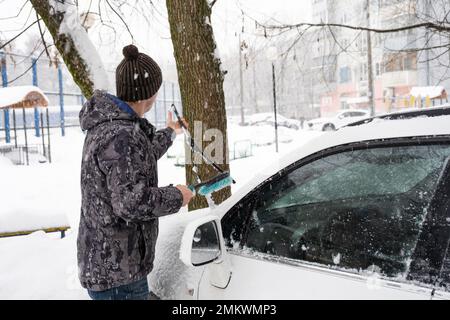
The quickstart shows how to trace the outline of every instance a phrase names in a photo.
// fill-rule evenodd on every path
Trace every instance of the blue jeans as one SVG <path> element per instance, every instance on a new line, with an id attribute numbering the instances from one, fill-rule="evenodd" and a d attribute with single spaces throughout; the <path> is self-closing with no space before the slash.
<path id="1" fill-rule="evenodd" d="M 88 293 L 92 300 L 148 300 L 149 296 L 149 289 L 146 277 L 144 279 L 125 285 L 105 290 L 106 291 L 93 291 L 88 289 Z"/>

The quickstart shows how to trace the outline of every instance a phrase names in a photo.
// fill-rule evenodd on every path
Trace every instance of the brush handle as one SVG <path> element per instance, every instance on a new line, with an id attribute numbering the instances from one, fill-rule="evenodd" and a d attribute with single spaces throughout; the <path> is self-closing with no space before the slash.
<path id="1" fill-rule="evenodd" d="M 185 134 L 188 137 L 191 149 L 195 152 L 199 153 L 206 162 L 214 167 L 214 169 L 220 173 L 225 173 L 225 171 L 219 167 L 219 166 L 204 155 L 203 151 L 199 148 L 196 145 L 194 140 L 191 136 L 187 128 L 184 124 L 178 111 L 174 103 L 171 106 L 180 125 L 182 127 Z M 234 179 L 232 179 L 232 183 L 234 184 L 236 183 Z"/>
<path id="2" fill-rule="evenodd" d="M 189 184 L 188 189 L 190 189 L 194 196 L 196 196 L 196 190 L 194 185 L 190 185 Z"/>
<path id="3" fill-rule="evenodd" d="M 175 105 L 176 104 L 172 104 L 172 107 L 174 112 L 181 127 L 185 130 L 187 130 L 187 127 L 186 127 L 181 119 L 181 117 Z"/>

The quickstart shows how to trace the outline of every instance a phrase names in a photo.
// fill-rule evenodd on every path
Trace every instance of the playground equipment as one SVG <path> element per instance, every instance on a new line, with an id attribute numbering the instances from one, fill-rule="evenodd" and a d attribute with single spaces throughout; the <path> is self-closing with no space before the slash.
<path id="1" fill-rule="evenodd" d="M 17 86 L 13 87 L 8 87 L 0 88 L 0 109 L 9 116 L 10 109 L 12 110 L 14 139 L 14 145 L 11 145 L 10 128 L 7 128 L 6 132 L 5 143 L 0 143 L 0 154 L 6 156 L 16 164 L 25 164 L 29 165 L 29 153 L 39 153 L 40 145 L 29 145 L 28 141 L 26 115 L 26 109 L 37 108 L 45 108 L 47 131 L 47 145 L 45 140 L 44 123 L 44 117 L 42 111 L 40 114 L 42 145 L 42 154 L 51 163 L 50 133 L 48 106 L 48 99 L 44 93 L 36 86 Z M 24 140 L 24 144 L 19 144 L 16 123 L 16 110 L 22 109 Z M 9 121 L 5 121 L 9 127 Z"/>

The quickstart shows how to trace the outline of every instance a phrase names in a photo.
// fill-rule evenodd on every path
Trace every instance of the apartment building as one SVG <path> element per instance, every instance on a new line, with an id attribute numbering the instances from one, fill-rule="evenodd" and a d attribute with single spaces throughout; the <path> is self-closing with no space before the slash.
<path id="1" fill-rule="evenodd" d="M 381 113 L 411 106 L 411 100 L 417 106 L 417 99 L 411 99 L 410 93 L 413 87 L 442 85 L 449 88 L 450 73 L 448 69 L 450 54 L 440 60 L 432 59 L 445 49 L 423 51 L 418 49 L 429 46 L 434 46 L 450 40 L 428 35 L 424 29 L 413 29 L 392 33 L 371 33 L 371 44 L 373 90 L 370 87 L 368 62 L 369 46 L 367 31 L 356 31 L 344 28 L 334 27 L 322 32 L 323 36 L 318 38 L 317 47 L 314 51 L 314 67 L 328 76 L 316 80 L 320 97 L 320 115 L 325 116 L 333 114 L 343 109 L 370 109 L 370 97 L 373 91 L 373 102 L 375 113 Z M 370 26 L 371 28 L 386 29 L 404 25 L 410 25 L 420 21 L 423 10 L 429 4 L 429 0 L 313 0 L 314 21 L 357 26 Z M 433 8 L 433 12 L 449 12 L 450 3 L 443 1 L 441 7 Z M 369 19 L 367 13 L 368 7 L 370 11 Z M 321 61 L 326 63 L 321 66 Z M 439 1 L 433 1 L 435 5 Z"/>

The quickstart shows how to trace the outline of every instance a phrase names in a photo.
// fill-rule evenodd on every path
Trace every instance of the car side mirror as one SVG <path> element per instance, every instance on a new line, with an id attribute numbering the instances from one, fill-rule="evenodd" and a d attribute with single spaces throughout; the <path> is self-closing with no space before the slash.
<path id="1" fill-rule="evenodd" d="M 215 216 L 209 216 L 190 223 L 186 228 L 182 239 L 180 251 L 180 258 L 186 266 L 201 266 L 218 260 L 222 253 L 220 237 L 221 234 L 220 229 L 220 220 Z"/>

